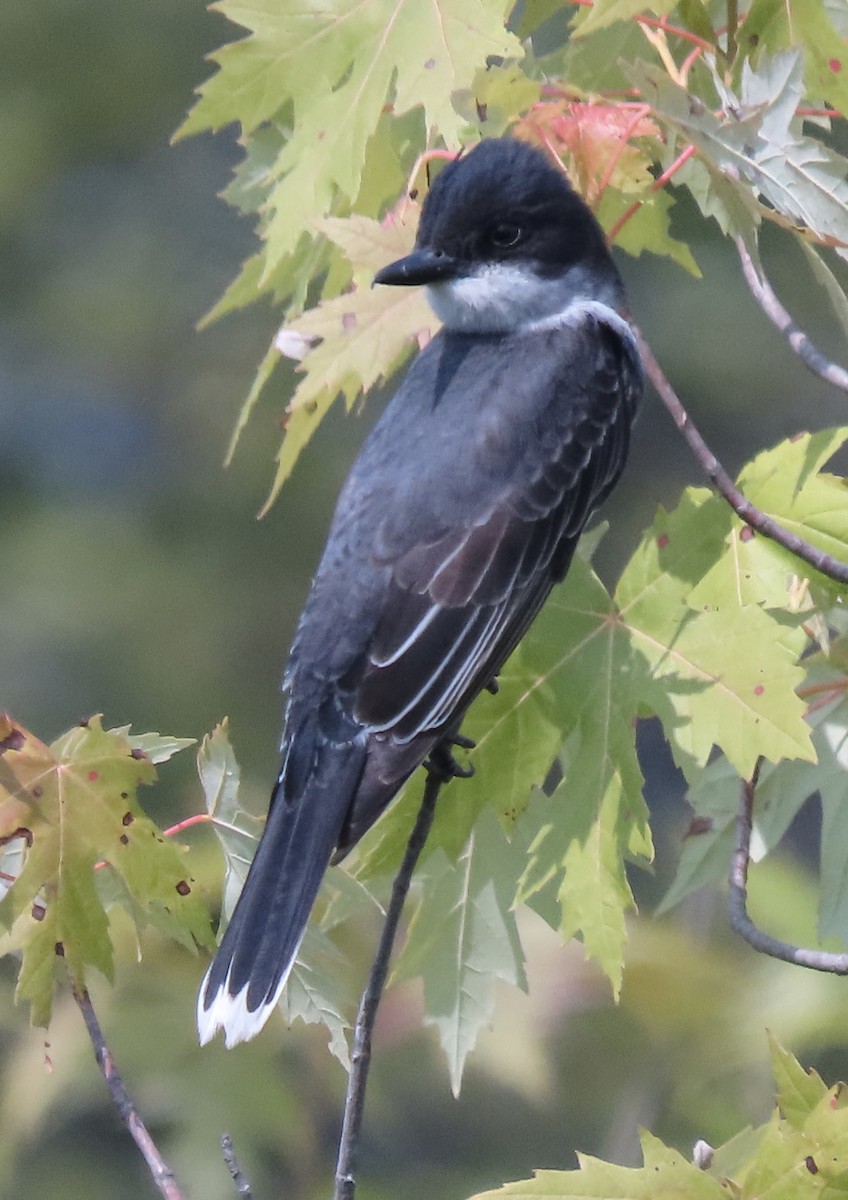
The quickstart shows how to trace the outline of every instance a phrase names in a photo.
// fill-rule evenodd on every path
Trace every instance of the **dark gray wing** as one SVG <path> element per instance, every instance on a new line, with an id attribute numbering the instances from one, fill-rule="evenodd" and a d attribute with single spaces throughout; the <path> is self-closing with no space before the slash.
<path id="1" fill-rule="evenodd" d="M 511 436 L 519 442 L 520 454 L 488 503 L 467 514 L 457 512 L 455 524 L 429 540 L 404 536 L 404 530 L 414 532 L 419 522 L 390 520 L 392 531 L 379 557 L 391 572 L 367 652 L 347 678 L 356 722 L 397 742 L 410 742 L 428 731 L 448 729 L 504 663 L 536 615 L 554 583 L 564 577 L 578 539 L 590 515 L 611 489 L 623 466 L 641 381 L 641 370 L 629 336 L 588 314 L 576 330 L 559 331 L 560 345 L 546 333 L 536 350 L 544 358 L 554 347 L 548 379 L 531 381 L 538 390 L 528 404 L 532 417 L 521 411 L 522 390 L 512 397 Z"/>

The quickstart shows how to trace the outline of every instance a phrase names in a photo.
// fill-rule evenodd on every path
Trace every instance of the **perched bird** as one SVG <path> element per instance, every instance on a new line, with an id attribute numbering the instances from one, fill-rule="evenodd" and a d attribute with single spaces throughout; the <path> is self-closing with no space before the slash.
<path id="1" fill-rule="evenodd" d="M 363 448 L 341 493 L 324 552 L 296 634 L 283 686 L 288 693 L 282 762 L 264 831 L 240 899 L 199 994 L 198 1025 L 202 1044 L 222 1028 L 228 1047 L 256 1035 L 280 998 L 327 865 L 355 844 L 426 757 L 455 736 L 472 699 L 493 680 L 570 564 L 580 533 L 621 474 L 644 377 L 624 308 L 623 285 L 596 220 L 559 169 L 540 151 L 515 139 L 488 140 L 442 170 L 425 198 L 414 252 L 377 272 L 375 284 L 424 286 L 443 327 L 417 357 Z"/>

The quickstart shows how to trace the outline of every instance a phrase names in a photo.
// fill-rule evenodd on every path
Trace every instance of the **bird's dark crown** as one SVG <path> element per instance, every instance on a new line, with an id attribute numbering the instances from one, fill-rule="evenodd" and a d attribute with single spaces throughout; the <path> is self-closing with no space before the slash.
<path id="1" fill-rule="evenodd" d="M 603 234 L 590 210 L 572 188 L 563 171 L 555 167 L 541 151 L 521 141 L 506 138 L 484 141 L 467 155 L 447 165 L 433 183 L 424 204 L 416 244 L 470 264 L 488 262 L 533 261 L 537 271 L 557 273 L 580 261 L 610 262 Z"/>

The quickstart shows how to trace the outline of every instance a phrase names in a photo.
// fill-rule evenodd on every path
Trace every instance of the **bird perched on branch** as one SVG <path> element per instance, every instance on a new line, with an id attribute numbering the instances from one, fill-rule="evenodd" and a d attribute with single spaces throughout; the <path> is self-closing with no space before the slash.
<path id="1" fill-rule="evenodd" d="M 610 491 L 622 471 L 642 381 L 641 364 L 624 311 L 623 285 L 596 220 L 561 171 L 541 152 L 515 139 L 486 141 L 442 171 L 426 196 L 414 252 L 377 273 L 375 284 L 424 287 L 443 327 L 418 356 L 363 448 L 341 493 L 326 546 L 297 631 L 283 685 L 288 693 L 282 762 L 264 831 L 240 899 L 199 994 L 198 1027 L 203 1044 L 222 1028 L 229 1047 L 259 1032 L 279 999 L 300 944 L 322 878 L 333 856 L 341 856 L 362 837 L 417 767 L 456 738 L 463 716 L 476 695 L 493 681 L 555 585 L 565 576 L 585 522 Z"/>

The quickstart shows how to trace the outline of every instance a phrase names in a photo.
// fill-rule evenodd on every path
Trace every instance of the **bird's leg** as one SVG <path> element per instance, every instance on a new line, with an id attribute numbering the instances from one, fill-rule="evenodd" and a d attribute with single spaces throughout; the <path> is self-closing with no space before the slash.
<path id="1" fill-rule="evenodd" d="M 453 753 L 453 746 L 469 750 L 475 748 L 476 744 L 473 740 L 463 735 L 457 731 L 447 735 L 434 747 L 424 765 L 428 772 L 439 776 L 446 782 L 452 778 L 470 778 L 474 773 L 474 768 L 470 765 L 462 765 L 456 759 Z"/>
<path id="2" fill-rule="evenodd" d="M 500 689 L 499 678 L 495 676 L 485 685 L 485 689 L 492 695 L 497 695 Z"/>

